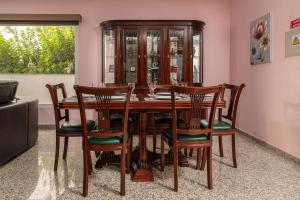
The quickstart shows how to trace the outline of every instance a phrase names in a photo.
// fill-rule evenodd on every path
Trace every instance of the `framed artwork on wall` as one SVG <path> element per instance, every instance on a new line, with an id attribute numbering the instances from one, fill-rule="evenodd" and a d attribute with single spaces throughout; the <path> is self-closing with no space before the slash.
<path id="1" fill-rule="evenodd" d="M 295 56 L 299 56 L 300 54 L 300 28 L 299 28 L 286 32 L 285 37 L 285 56 L 288 57 Z"/>
<path id="2" fill-rule="evenodd" d="M 255 20 L 250 23 L 250 61 L 251 65 L 255 65 L 259 64 L 270 63 L 271 61 L 271 13 L 269 13 Z"/>

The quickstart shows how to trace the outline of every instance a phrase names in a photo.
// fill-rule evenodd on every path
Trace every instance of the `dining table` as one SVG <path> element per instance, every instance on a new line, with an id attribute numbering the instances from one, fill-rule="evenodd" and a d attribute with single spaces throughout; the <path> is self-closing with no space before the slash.
<path id="1" fill-rule="evenodd" d="M 132 175 L 132 181 L 139 182 L 144 182 L 153 181 L 154 179 L 152 171 L 152 165 L 149 153 L 147 149 L 146 134 L 147 115 L 150 113 L 171 112 L 172 106 L 170 99 L 158 99 L 151 97 L 147 94 L 134 94 L 130 101 L 129 108 L 129 112 L 135 113 L 139 113 L 139 131 L 138 158 L 135 162 L 135 166 Z M 61 109 L 79 109 L 79 107 L 77 99 L 73 97 L 69 97 L 61 100 L 58 104 Z M 187 110 L 191 108 L 191 104 L 188 99 L 176 100 L 176 109 L 181 110 Z M 111 101 L 110 110 L 121 110 L 123 102 L 118 100 L 113 100 L 115 101 Z M 96 109 L 97 105 L 96 100 L 90 100 L 84 104 L 87 109 Z M 203 100 L 203 108 L 209 107 L 212 102 L 212 98 L 208 98 Z M 226 104 L 225 100 L 221 99 L 217 103 L 217 108 L 224 108 Z"/>

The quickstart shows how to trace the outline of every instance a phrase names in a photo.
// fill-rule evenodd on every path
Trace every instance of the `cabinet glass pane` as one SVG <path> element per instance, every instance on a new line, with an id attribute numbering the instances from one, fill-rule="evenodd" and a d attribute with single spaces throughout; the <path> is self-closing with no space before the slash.
<path id="1" fill-rule="evenodd" d="M 148 30 L 147 33 L 147 82 L 152 82 L 157 81 L 155 82 L 160 82 L 160 54 L 161 56 L 160 47 L 160 42 L 161 35 L 160 30 Z"/>
<path id="2" fill-rule="evenodd" d="M 193 36 L 193 83 L 199 83 L 201 82 L 200 77 L 201 79 L 201 50 L 200 45 L 201 41 L 201 37 L 200 33 L 195 33 Z"/>
<path id="3" fill-rule="evenodd" d="M 175 84 L 183 81 L 183 50 L 184 34 L 184 30 L 176 29 L 171 29 L 169 30 L 170 44 L 170 80 L 171 84 Z"/>
<path id="4" fill-rule="evenodd" d="M 103 33 L 103 55 L 104 79 L 104 83 L 114 83 L 115 63 L 115 34 L 114 30 L 105 30 Z"/>
<path id="5" fill-rule="evenodd" d="M 125 64 L 125 79 L 126 83 L 136 83 L 137 81 L 138 60 L 138 34 L 137 30 L 125 30 L 124 33 L 124 42 L 125 46 L 124 50 L 125 50 L 124 54 L 125 56 L 124 60 Z"/>

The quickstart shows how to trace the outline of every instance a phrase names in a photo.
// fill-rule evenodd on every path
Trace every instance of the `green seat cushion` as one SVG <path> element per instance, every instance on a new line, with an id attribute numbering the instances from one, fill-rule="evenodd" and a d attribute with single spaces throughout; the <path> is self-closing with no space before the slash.
<path id="1" fill-rule="evenodd" d="M 81 121 L 75 120 L 72 120 L 64 122 L 59 130 L 59 131 L 66 132 L 82 132 L 82 128 Z M 96 125 L 95 121 L 91 120 L 87 120 L 87 124 L 88 130 L 92 130 L 95 129 Z"/>
<path id="2" fill-rule="evenodd" d="M 231 125 L 228 123 L 223 121 L 215 120 L 213 129 L 216 130 L 226 130 L 231 129 Z M 208 120 L 201 120 L 201 126 L 204 128 L 208 128 Z"/>
<path id="3" fill-rule="evenodd" d="M 121 144 L 122 142 L 122 138 L 124 137 L 120 136 L 111 136 L 113 137 L 105 136 L 92 136 L 88 138 L 88 143 L 91 144 L 97 144 L 101 145 L 110 144 Z M 127 141 L 129 137 L 129 136 L 127 131 L 126 135 Z M 116 130 L 114 129 L 113 129 L 111 130 Z"/>
<path id="4" fill-rule="evenodd" d="M 174 118 L 170 115 L 160 115 L 158 116 L 154 116 L 154 120 L 155 124 L 172 124 L 172 119 Z M 177 119 L 179 120 L 179 123 L 185 123 L 185 120 L 181 118 Z"/>
<path id="5" fill-rule="evenodd" d="M 178 141 L 191 142 L 199 141 L 208 140 L 208 135 L 206 134 L 189 135 L 183 134 L 177 134 L 177 139 Z M 163 133 L 166 138 L 170 140 L 173 140 L 173 136 L 172 129 L 166 129 L 164 133 Z"/>
<path id="6" fill-rule="evenodd" d="M 119 113 L 115 113 L 111 115 L 110 118 L 112 124 L 122 124 L 123 115 Z M 128 117 L 128 122 L 131 123 L 133 122 L 133 119 L 130 117 Z"/>

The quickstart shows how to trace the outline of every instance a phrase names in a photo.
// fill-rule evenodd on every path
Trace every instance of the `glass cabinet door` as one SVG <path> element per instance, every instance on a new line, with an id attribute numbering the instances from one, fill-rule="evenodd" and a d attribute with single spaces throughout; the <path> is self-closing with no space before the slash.
<path id="1" fill-rule="evenodd" d="M 147 47 L 146 46 L 147 52 L 146 56 L 147 68 L 147 82 L 160 82 L 160 70 L 161 62 L 160 64 L 161 54 L 161 31 L 159 30 L 148 30 L 147 33 L 147 39 L 146 43 Z"/>
<path id="2" fill-rule="evenodd" d="M 202 70 L 201 54 L 202 56 L 201 49 L 201 33 L 199 32 L 195 32 L 193 35 L 193 83 L 201 83 L 202 81 L 202 77 L 201 72 L 202 74 L 201 68 Z"/>
<path id="3" fill-rule="evenodd" d="M 114 83 L 115 81 L 115 38 L 115 31 L 113 30 L 104 30 L 103 33 L 103 70 L 104 68 L 103 75 L 103 82 L 106 83 Z"/>
<path id="4" fill-rule="evenodd" d="M 138 31 L 133 29 L 128 29 L 124 30 L 124 52 L 125 74 L 125 82 L 128 83 L 137 83 L 138 65 Z"/>
<path id="5" fill-rule="evenodd" d="M 169 32 L 169 37 L 170 61 L 170 83 L 172 84 L 176 84 L 183 81 L 183 52 L 184 34 L 184 30 L 182 29 L 170 29 Z"/>

